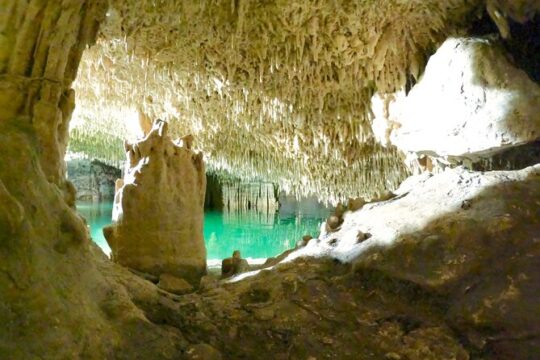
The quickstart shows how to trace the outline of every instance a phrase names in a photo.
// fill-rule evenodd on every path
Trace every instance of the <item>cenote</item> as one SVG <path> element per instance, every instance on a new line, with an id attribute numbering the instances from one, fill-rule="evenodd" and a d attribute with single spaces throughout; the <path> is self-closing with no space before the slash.
<path id="1" fill-rule="evenodd" d="M 243 257 L 251 263 L 256 263 L 277 255 L 288 249 L 294 248 L 297 241 L 307 234 L 316 237 L 319 233 L 320 226 L 329 210 L 314 203 L 302 206 L 286 204 L 274 213 L 262 213 L 254 211 L 238 212 L 239 211 L 224 212 L 212 210 L 205 211 L 204 224 L 204 236 L 207 252 L 208 266 L 217 266 L 221 260 L 230 256 L 236 250 L 240 250 Z M 92 239 L 106 254 L 110 254 L 110 248 L 105 239 L 102 230 L 104 226 L 111 224 L 111 218 L 113 203 L 109 201 L 100 202 L 84 201 L 77 202 L 77 208 L 80 213 L 87 221 Z"/>

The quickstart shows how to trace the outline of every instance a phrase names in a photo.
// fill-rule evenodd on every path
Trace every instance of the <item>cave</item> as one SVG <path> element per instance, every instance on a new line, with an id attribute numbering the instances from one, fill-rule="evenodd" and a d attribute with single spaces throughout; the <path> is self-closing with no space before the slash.
<path id="1" fill-rule="evenodd" d="M 285 1 L 275 0 L 0 0 L 0 359 L 362 359 L 384 360 L 465 359 L 524 360 L 540 358 L 540 92 L 539 38 L 540 4 L 537 0 Z M 251 252 L 267 235 L 252 226 L 256 223 L 275 239 L 285 239 L 269 251 Z M 230 239 L 210 228 L 218 221 Z M 280 224 L 282 216 L 293 220 Z"/>

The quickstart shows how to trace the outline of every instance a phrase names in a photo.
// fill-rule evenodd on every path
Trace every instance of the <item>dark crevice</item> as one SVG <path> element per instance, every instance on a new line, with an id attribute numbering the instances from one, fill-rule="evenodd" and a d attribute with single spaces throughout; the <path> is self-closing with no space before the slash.
<path id="1" fill-rule="evenodd" d="M 512 170 L 520 170 L 533 165 L 540 163 L 540 140 L 534 142 L 516 146 L 505 149 L 489 157 L 481 158 L 473 163 L 471 169 L 475 171 L 489 171 Z"/>
<path id="2" fill-rule="evenodd" d="M 507 19 L 510 29 L 510 38 L 501 40 L 504 47 L 517 67 L 525 71 L 531 79 L 540 84 L 540 14 L 538 14 L 530 20 L 522 24 L 509 18 Z M 482 37 L 499 33 L 498 28 L 486 11 L 482 15 L 482 16 L 472 22 L 469 32 L 469 36 Z"/>
<path id="3" fill-rule="evenodd" d="M 504 42 L 504 45 L 507 50 L 512 56 L 517 66 L 525 71 L 535 82 L 540 83 L 540 16 L 538 13 L 533 19 L 523 24 L 513 21 L 509 19 L 511 38 Z"/>

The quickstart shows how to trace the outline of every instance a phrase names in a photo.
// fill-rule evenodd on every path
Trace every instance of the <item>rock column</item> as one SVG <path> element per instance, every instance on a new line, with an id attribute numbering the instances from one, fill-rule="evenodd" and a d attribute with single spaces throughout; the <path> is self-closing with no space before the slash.
<path id="1" fill-rule="evenodd" d="M 169 274 L 183 278 L 192 284 L 197 285 L 200 278 L 206 271 L 206 252 L 203 235 L 204 204 L 206 184 L 205 170 L 201 153 L 196 153 L 191 150 L 191 144 L 185 141 L 173 142 L 167 134 L 167 123 L 158 120 L 145 138 L 133 144 L 126 144 L 128 162 L 123 185 L 115 196 L 115 208 L 112 215 L 115 224 L 104 229 L 105 236 L 112 250 L 112 258 L 122 265 L 140 271 L 156 275 Z"/>

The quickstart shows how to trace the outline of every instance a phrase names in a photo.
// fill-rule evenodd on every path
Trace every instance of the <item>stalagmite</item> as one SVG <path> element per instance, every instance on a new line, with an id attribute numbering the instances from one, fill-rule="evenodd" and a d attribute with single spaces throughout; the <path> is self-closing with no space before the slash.
<path id="1" fill-rule="evenodd" d="M 183 146 L 176 145 L 167 134 L 168 124 L 158 119 L 146 137 L 138 142 L 126 145 L 128 160 L 122 188 L 115 194 L 115 207 L 113 211 L 114 224 L 104 229 L 104 234 L 112 250 L 112 259 L 125 266 L 141 272 L 159 275 L 164 273 L 183 278 L 194 285 L 198 285 L 199 280 L 206 272 L 206 252 L 203 236 L 204 203 L 206 186 L 206 175 L 201 153 L 194 153 L 185 142 Z"/>
<path id="2" fill-rule="evenodd" d="M 148 347 L 136 349 L 137 357 L 161 359 L 174 357 L 178 352 L 172 342 L 180 338 L 149 322 L 140 309 L 136 307 L 125 284 L 138 284 L 139 288 L 149 290 L 145 284 L 104 259 L 89 238 L 85 222 L 75 211 L 73 186 L 65 179 L 64 154 L 74 97 L 71 88 L 83 50 L 94 41 L 99 24 L 105 18 L 106 2 L 98 0 L 66 0 L 30 1 L 9 0 L 0 2 L 0 321 L 0 359 L 90 359 L 133 358 L 135 344 L 146 343 Z"/>

